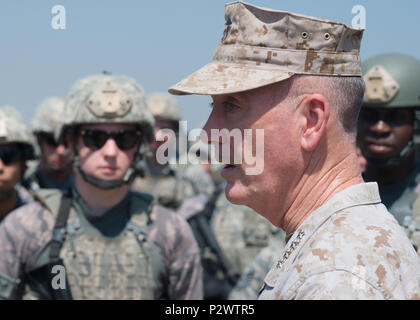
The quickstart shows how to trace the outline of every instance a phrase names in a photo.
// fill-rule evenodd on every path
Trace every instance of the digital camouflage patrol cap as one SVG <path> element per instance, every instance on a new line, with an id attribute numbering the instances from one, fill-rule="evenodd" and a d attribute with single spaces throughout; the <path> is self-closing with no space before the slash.
<path id="1" fill-rule="evenodd" d="M 214 54 L 213 61 L 170 88 L 169 92 L 176 95 L 193 94 L 213 95 L 233 93 L 253 89 L 281 81 L 289 78 L 296 74 L 340 76 L 361 76 L 361 59 L 359 53 L 363 31 L 349 28 L 344 24 L 303 15 L 257 7 L 243 2 L 235 2 L 225 5 L 225 27 L 222 40 Z"/>

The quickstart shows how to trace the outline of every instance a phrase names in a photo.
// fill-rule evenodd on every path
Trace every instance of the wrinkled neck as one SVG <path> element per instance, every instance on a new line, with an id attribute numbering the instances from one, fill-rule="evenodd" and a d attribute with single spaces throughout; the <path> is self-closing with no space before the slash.
<path id="1" fill-rule="evenodd" d="M 323 205 L 336 194 L 353 185 L 359 184 L 364 182 L 361 176 L 360 169 L 357 161 L 357 157 L 355 153 L 351 153 L 343 158 L 329 165 L 321 164 L 310 166 L 305 171 L 297 187 L 297 192 L 295 197 L 282 219 L 280 226 L 285 230 L 287 234 L 293 233 L 308 216 L 314 211 Z M 310 160 L 310 163 L 317 163 Z"/>

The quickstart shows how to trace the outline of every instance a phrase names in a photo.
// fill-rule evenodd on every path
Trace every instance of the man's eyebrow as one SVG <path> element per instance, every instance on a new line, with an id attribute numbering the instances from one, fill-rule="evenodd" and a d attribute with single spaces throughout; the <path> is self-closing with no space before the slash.
<path id="1" fill-rule="evenodd" d="M 224 96 L 221 100 L 222 103 L 228 102 L 235 103 L 242 103 L 247 99 L 243 98 L 242 99 L 237 95 L 235 95 L 231 94 L 233 95 L 228 95 Z"/>

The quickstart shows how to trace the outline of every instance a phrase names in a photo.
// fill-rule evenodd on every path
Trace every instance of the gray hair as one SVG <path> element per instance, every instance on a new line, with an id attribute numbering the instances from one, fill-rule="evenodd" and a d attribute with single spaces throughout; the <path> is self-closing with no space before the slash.
<path id="1" fill-rule="evenodd" d="M 365 90 L 365 83 L 361 77 L 348 77 L 326 76 L 302 75 L 296 75 L 291 78 L 292 82 L 289 93 L 292 97 L 307 93 L 319 93 L 324 95 L 328 100 L 330 104 L 332 112 L 335 112 L 336 116 L 345 132 L 355 139 L 357 131 L 357 121 Z"/>

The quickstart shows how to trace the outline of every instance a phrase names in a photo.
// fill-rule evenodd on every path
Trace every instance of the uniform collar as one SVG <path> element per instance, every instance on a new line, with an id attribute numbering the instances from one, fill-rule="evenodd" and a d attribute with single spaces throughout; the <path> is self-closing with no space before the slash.
<path id="1" fill-rule="evenodd" d="M 270 286 L 274 286 L 275 283 L 278 277 L 278 272 L 287 260 L 292 259 L 291 256 L 295 256 L 316 231 L 333 215 L 345 209 L 362 205 L 377 204 L 381 203 L 378 186 L 376 182 L 375 182 L 354 185 L 347 188 L 335 195 L 323 205 L 310 214 L 293 233 L 287 243 L 281 258 L 273 264 L 272 268 L 265 278 L 265 282 Z"/>

